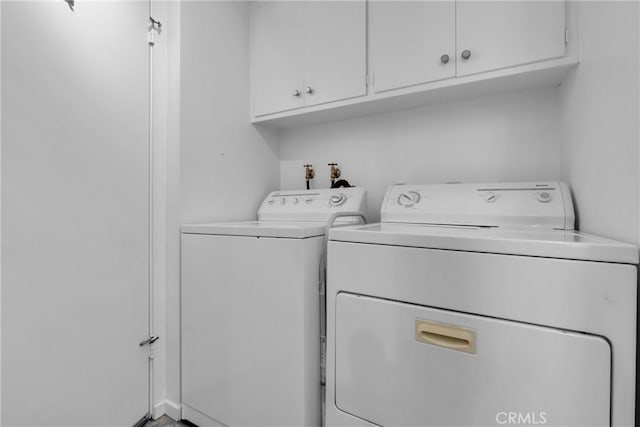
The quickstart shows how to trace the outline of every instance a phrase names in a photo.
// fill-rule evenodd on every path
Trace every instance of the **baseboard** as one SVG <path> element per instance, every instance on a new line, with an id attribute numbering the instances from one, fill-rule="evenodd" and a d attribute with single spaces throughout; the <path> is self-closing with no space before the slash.
<path id="1" fill-rule="evenodd" d="M 216 420 L 193 408 L 185 404 L 182 406 L 183 412 L 183 418 L 191 423 L 196 425 L 200 427 L 227 427 L 226 425 L 221 423 Z"/>
<path id="2" fill-rule="evenodd" d="M 157 419 L 163 415 L 167 415 L 174 420 L 179 420 L 182 418 L 181 411 L 181 405 L 175 403 L 168 400 L 163 400 L 155 405 L 153 409 L 153 419 Z"/>

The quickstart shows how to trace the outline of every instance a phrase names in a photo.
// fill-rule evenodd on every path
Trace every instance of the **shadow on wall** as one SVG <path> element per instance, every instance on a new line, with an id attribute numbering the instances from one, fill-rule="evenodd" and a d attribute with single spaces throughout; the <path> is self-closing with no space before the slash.
<path id="1" fill-rule="evenodd" d="M 259 124 L 254 124 L 253 126 L 257 132 L 262 138 L 275 157 L 280 158 L 280 140 L 281 136 L 279 130 L 275 128 L 271 128 L 267 126 Z M 275 187 L 273 191 L 277 190 Z"/>

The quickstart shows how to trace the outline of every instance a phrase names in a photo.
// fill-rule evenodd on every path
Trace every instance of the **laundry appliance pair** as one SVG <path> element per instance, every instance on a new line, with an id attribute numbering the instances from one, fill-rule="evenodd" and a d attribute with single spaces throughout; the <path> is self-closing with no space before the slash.
<path id="1" fill-rule="evenodd" d="M 635 246 L 574 231 L 574 211 L 568 186 L 557 182 L 424 185 L 391 185 L 381 208 L 381 223 L 357 226 L 359 212 L 366 210 L 363 188 L 271 193 L 261 205 L 258 222 L 182 226 L 182 350 L 183 418 L 202 426 L 317 426 L 321 418 L 321 317 L 323 254 L 328 239 L 327 281 L 326 422 L 327 427 L 416 426 L 461 426 L 535 424 L 559 426 L 628 426 L 634 422 L 636 289 L 638 252 Z M 340 218 L 342 227 L 326 227 L 337 212 L 356 216 Z"/>

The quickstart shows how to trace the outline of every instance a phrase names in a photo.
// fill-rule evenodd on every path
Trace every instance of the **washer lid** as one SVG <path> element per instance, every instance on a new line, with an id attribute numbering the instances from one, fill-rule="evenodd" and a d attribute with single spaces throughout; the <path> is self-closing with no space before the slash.
<path id="1" fill-rule="evenodd" d="M 593 235 L 567 230 L 503 229 L 466 226 L 439 226 L 435 225 L 379 223 L 361 226 L 350 226 L 331 229 L 328 236 L 331 241 L 336 241 L 451 250 L 528 256 L 634 264 L 638 264 L 638 248 L 633 245 Z"/>
<path id="2" fill-rule="evenodd" d="M 183 225 L 181 228 L 182 233 L 189 234 L 221 235 L 238 236 L 265 237 L 288 238 L 294 238 L 299 239 L 325 235 L 326 224 L 321 222 L 296 222 L 274 221 L 247 221 L 245 222 L 195 224 Z"/>

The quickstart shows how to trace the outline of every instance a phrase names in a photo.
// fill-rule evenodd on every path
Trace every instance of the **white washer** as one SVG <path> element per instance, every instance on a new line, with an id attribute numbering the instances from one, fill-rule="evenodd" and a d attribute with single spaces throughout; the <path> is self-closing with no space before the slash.
<path id="1" fill-rule="evenodd" d="M 186 225 L 182 227 L 182 264 L 181 278 L 182 300 L 182 417 L 200 426 L 319 426 L 321 417 L 320 390 L 320 344 L 319 273 L 327 220 L 337 212 L 362 212 L 365 206 L 365 190 L 361 188 L 342 188 L 333 190 L 281 191 L 270 193 L 259 208 L 258 221 L 228 223 Z M 356 223 L 356 217 L 338 219 L 343 223 Z"/>
<path id="2" fill-rule="evenodd" d="M 637 247 L 574 231 L 574 214 L 568 187 L 556 182 L 502 184 L 396 185 L 388 189 L 381 211 L 382 223 L 333 229 L 329 234 L 327 292 L 327 426 L 474 426 L 532 424 L 552 426 L 634 426 L 635 387 Z"/>

